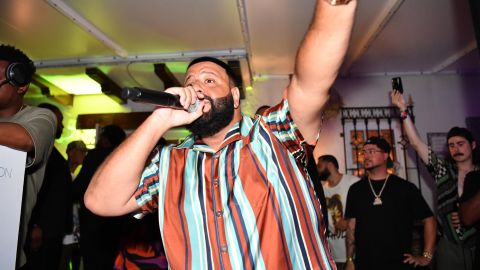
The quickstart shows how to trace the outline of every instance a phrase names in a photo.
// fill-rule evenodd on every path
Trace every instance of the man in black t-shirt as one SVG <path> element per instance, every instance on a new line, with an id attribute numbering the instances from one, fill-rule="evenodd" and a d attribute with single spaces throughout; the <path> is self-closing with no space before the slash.
<path id="1" fill-rule="evenodd" d="M 470 172 L 465 176 L 464 187 L 464 191 L 462 195 L 459 199 L 460 207 L 459 206 L 461 220 L 463 225 L 467 227 L 475 227 L 480 231 L 480 173 L 479 169 L 474 171 Z M 476 244 L 476 252 L 474 265 L 473 269 L 480 269 L 480 237 L 477 235 Z"/>
<path id="2" fill-rule="evenodd" d="M 430 209 L 419 191 L 413 184 L 387 172 L 387 164 L 391 147 L 382 137 L 372 137 L 365 142 L 362 151 L 364 155 L 364 166 L 367 173 L 361 180 L 351 186 L 348 193 L 345 217 L 349 219 L 347 233 L 347 262 L 346 269 L 389 270 L 412 269 L 417 266 L 425 266 L 430 263 L 433 255 L 436 235 L 436 222 Z M 421 220 L 424 227 L 424 251 L 422 256 L 413 256 L 411 252 L 413 228 L 415 220 Z M 355 253 L 355 260 L 352 259 Z"/>

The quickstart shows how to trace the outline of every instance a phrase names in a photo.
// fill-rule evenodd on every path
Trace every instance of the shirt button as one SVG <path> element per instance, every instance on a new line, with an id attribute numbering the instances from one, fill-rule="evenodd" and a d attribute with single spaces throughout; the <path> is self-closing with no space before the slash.
<path id="1" fill-rule="evenodd" d="M 217 187 L 219 186 L 219 180 L 217 179 L 213 181 L 214 186 Z"/>
<path id="2" fill-rule="evenodd" d="M 226 245 L 223 245 L 220 247 L 221 251 L 221 252 L 225 253 L 229 250 L 228 249 Z"/>
<path id="3" fill-rule="evenodd" d="M 214 159 L 218 159 L 219 157 L 219 153 L 218 155 L 217 153 L 213 155 Z"/>
<path id="4" fill-rule="evenodd" d="M 220 218 L 220 216 L 221 218 L 223 214 L 223 210 L 220 210 L 216 212 L 216 216 Z"/>

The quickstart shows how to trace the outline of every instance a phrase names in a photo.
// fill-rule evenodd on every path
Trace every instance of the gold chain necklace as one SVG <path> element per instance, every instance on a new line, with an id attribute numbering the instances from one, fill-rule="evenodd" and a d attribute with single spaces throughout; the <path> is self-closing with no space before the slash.
<path id="1" fill-rule="evenodd" d="M 372 185 L 370 177 L 368 175 L 368 181 L 372 192 L 375 198 L 373 202 L 373 205 L 382 205 L 383 203 L 380 197 L 381 197 L 382 194 L 387 182 L 389 178 L 390 174 L 388 174 L 382 187 L 378 195 L 375 192 Z"/>

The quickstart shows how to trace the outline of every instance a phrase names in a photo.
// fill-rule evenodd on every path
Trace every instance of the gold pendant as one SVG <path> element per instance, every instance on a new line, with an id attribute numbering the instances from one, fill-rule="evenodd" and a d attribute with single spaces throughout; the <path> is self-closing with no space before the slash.
<path id="1" fill-rule="evenodd" d="M 376 197 L 373 203 L 373 205 L 382 205 L 383 202 L 382 201 L 380 197 Z"/>

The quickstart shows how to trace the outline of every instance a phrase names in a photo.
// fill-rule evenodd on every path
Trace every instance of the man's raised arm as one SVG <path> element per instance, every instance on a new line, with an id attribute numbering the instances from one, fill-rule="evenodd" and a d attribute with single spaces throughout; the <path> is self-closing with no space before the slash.
<path id="1" fill-rule="evenodd" d="M 324 0 L 317 0 L 314 15 L 308 30 L 300 46 L 296 57 L 294 74 L 290 83 L 287 89 L 288 100 L 293 119 L 306 140 L 311 143 L 315 142 L 321 123 L 321 114 L 322 108 L 328 99 L 328 92 L 338 73 L 348 47 L 351 32 L 353 24 L 356 5 L 356 0 L 349 1 L 348 4 L 332 6 L 330 3 Z"/>
<path id="2" fill-rule="evenodd" d="M 406 134 L 409 142 L 413 147 L 421 159 L 425 164 L 428 164 L 428 146 L 423 141 L 418 133 L 412 120 L 407 113 L 406 118 L 402 120 L 402 124 Z M 406 103 L 403 94 L 395 90 L 391 92 L 391 96 L 392 104 L 399 108 L 400 112 L 408 112 Z"/>

